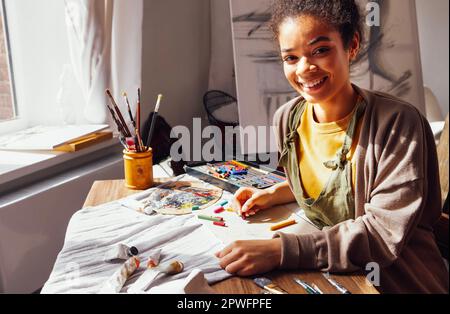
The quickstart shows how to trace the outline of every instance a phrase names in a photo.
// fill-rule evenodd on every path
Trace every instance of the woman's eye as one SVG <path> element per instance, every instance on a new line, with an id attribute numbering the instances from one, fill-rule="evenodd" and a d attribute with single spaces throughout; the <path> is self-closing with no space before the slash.
<path id="1" fill-rule="evenodd" d="M 313 51 L 313 55 L 319 55 L 327 53 L 330 49 L 331 48 L 325 47 L 321 47 Z"/>
<path id="2" fill-rule="evenodd" d="M 283 61 L 286 63 L 291 63 L 295 62 L 298 58 L 294 56 L 287 56 L 283 58 Z"/>

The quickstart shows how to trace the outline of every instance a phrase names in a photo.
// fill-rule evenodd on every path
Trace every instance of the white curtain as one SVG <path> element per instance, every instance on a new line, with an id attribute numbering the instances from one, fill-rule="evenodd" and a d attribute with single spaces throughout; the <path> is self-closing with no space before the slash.
<path id="1" fill-rule="evenodd" d="M 141 83 L 142 30 L 143 12 L 143 0 L 65 0 L 65 13 L 68 38 L 72 65 L 66 66 L 61 77 L 61 89 L 58 96 L 59 102 L 63 109 L 63 118 L 66 123 L 89 123 L 96 124 L 112 122 L 106 107 L 107 98 L 105 94 L 105 89 L 110 88 L 126 120 L 129 121 L 125 103 L 122 100 L 122 92 L 126 91 L 129 95 L 131 105 L 134 113 L 137 90 Z M 82 95 L 76 99 L 75 94 Z M 78 88 L 78 92 L 74 91 Z"/>

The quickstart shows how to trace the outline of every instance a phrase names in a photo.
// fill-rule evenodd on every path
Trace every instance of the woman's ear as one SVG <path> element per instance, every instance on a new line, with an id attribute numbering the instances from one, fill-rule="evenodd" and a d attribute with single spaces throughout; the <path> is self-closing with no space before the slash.
<path id="1" fill-rule="evenodd" d="M 360 43 L 361 37 L 359 33 L 360 32 L 355 32 L 355 33 L 350 44 L 349 51 L 349 60 L 350 62 L 354 61 L 354 60 L 358 54 L 360 47 Z"/>

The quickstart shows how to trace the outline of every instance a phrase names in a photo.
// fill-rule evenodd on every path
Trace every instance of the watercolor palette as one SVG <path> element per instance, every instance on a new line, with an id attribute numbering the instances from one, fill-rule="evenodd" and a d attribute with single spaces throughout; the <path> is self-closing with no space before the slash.
<path id="1" fill-rule="evenodd" d="M 278 171 L 260 166 L 259 167 L 253 166 L 244 162 L 232 161 L 224 161 L 226 162 L 210 163 L 193 167 L 185 166 L 186 173 L 233 193 L 241 187 L 251 187 L 260 189 L 264 189 L 286 180 L 284 174 Z"/>
<path id="2" fill-rule="evenodd" d="M 157 213 L 171 215 L 180 215 L 192 213 L 192 207 L 196 206 L 200 209 L 206 208 L 217 202 L 222 197 L 222 189 L 208 185 L 202 182 L 192 181 L 175 181 L 175 182 L 154 188 L 150 195 L 147 198 L 143 200 L 144 205 Z"/>

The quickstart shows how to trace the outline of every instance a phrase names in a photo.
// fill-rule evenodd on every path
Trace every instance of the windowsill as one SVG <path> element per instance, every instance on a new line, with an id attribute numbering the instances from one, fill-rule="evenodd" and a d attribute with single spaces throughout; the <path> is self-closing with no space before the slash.
<path id="1" fill-rule="evenodd" d="M 111 154 L 115 154 L 119 155 L 123 149 L 116 137 L 107 141 L 102 142 L 75 152 L 39 151 L 0 151 L 0 194 L 19 188 L 45 178 L 71 169 Z"/>

